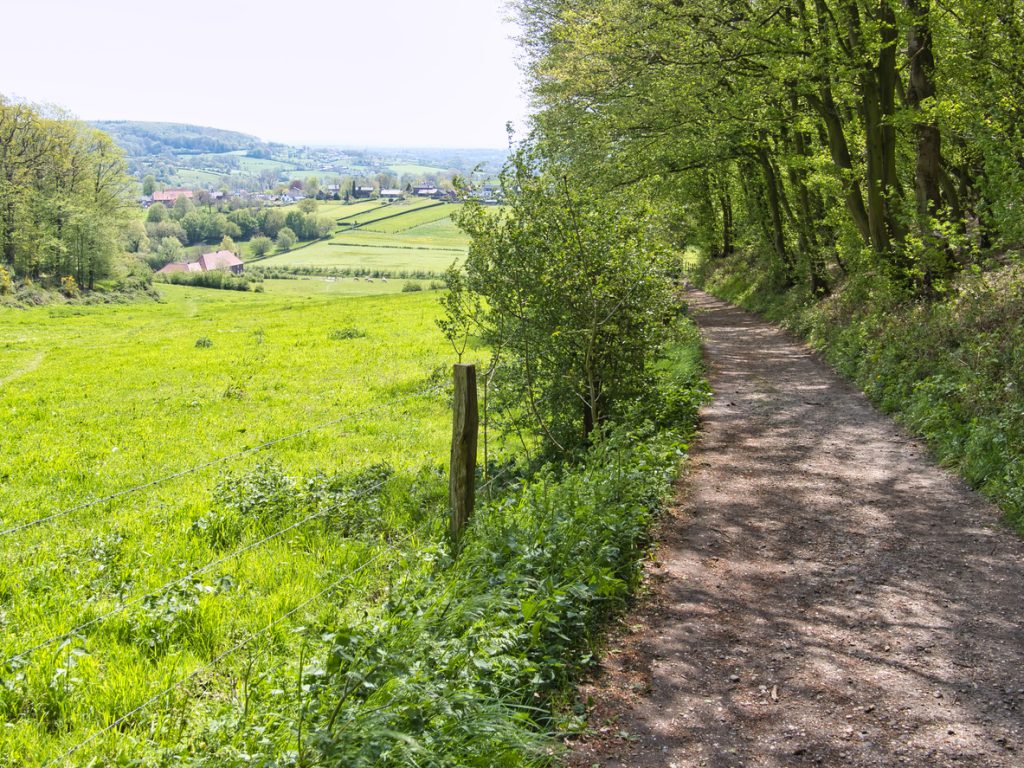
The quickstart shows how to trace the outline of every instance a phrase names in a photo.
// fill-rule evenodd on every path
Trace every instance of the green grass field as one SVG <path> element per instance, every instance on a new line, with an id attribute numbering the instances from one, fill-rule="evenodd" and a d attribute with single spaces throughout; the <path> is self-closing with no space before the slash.
<path id="1" fill-rule="evenodd" d="M 343 236 L 330 241 L 319 241 L 307 246 L 285 253 L 276 255 L 258 262 L 259 266 L 276 267 L 298 266 L 319 267 L 363 268 L 377 270 L 442 272 L 454 261 L 462 260 L 462 252 L 422 247 L 411 248 L 403 247 L 390 247 L 386 245 L 364 246 L 344 244 Z"/>
<path id="2" fill-rule="evenodd" d="M 439 281 L 416 279 L 373 279 L 368 281 L 364 278 L 344 277 L 301 276 L 295 279 L 267 279 L 263 281 L 265 293 L 275 296 L 288 296 L 306 299 L 311 299 L 323 296 L 380 296 L 401 293 L 408 283 L 417 285 L 424 291 L 431 290 L 431 283 L 435 284 Z"/>
<path id="3" fill-rule="evenodd" d="M 342 230 L 333 239 L 333 243 L 409 247 L 447 248 L 465 250 L 469 244 L 469 238 L 447 217 L 446 217 L 393 233 L 376 232 L 373 227 L 365 227 L 350 231 Z"/>
<path id="4" fill-rule="evenodd" d="M 431 166 L 415 164 L 394 164 L 389 166 L 392 171 L 400 176 L 404 174 L 412 174 L 417 176 L 438 173 L 445 173 L 448 169 Z"/>
<path id="5" fill-rule="evenodd" d="M 400 291 L 402 285 L 338 280 L 268 280 L 263 295 L 160 285 L 164 303 L 0 310 L 0 454 L 5 458 L 0 493 L 0 530 L 54 514 L 57 520 L 0 536 L 0 652 L 5 685 L 0 686 L 0 752 L 6 765 L 41 766 L 92 734 L 102 734 L 59 765 L 117 764 L 146 752 L 146 742 L 174 744 L 182 735 L 172 723 L 192 708 L 241 695 L 271 697 L 281 682 L 272 675 L 277 661 L 294 658 L 303 639 L 294 629 L 340 610 L 322 601 L 304 602 L 372 554 L 383 558 L 342 589 L 346 611 L 358 612 L 399 550 L 380 549 L 381 531 L 403 532 L 415 522 L 372 506 L 344 505 L 306 524 L 296 511 L 275 512 L 275 488 L 295 485 L 316 474 L 349 476 L 383 461 L 406 475 L 444 463 L 451 428 L 444 396 L 422 393 L 452 361 L 450 350 L 433 323 L 439 308 L 434 292 L 352 297 L 353 293 Z M 349 417 L 342 422 L 112 501 L 62 515 L 69 508 L 224 457 L 325 422 Z M 104 733 L 100 729 L 198 669 L 193 683 Z M 11 662 L 10 656 L 83 625 L 74 635 Z M 239 652 L 219 657 L 268 624 L 273 626 Z M 388 482 L 366 497 L 400 492 Z M 192 578 L 187 574 L 221 558 L 224 562 Z M 248 670 L 265 676 L 258 682 L 240 683 Z M 323 509 L 323 499 L 311 497 L 305 511 Z M 336 487 L 320 479 L 308 488 Z M 367 487 L 365 478 L 344 488 Z"/>
<path id="6" fill-rule="evenodd" d="M 409 198 L 405 200 L 378 206 L 361 215 L 345 217 L 344 222 L 348 226 L 363 226 L 387 218 L 400 219 L 424 207 L 439 207 L 436 201 Z"/>
<path id="7" fill-rule="evenodd" d="M 409 212 L 396 217 L 364 224 L 361 229 L 389 234 L 395 234 L 419 226 L 450 218 L 453 213 L 459 209 L 459 205 L 444 204 L 431 206 L 420 206 Z"/>
<path id="8" fill-rule="evenodd" d="M 174 183 L 179 186 L 188 187 L 197 187 L 209 184 L 216 184 L 225 179 L 225 175 L 195 169 L 179 168 L 174 172 Z"/>

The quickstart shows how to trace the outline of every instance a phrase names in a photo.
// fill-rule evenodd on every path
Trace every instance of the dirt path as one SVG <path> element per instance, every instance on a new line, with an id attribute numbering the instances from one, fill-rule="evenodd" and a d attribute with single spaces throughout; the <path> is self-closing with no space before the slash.
<path id="1" fill-rule="evenodd" d="M 746 313 L 695 291 L 689 298 L 704 335 L 715 401 L 705 412 L 701 442 L 672 517 L 666 522 L 657 561 L 648 568 L 649 593 L 612 643 L 597 678 L 582 691 L 593 700 L 590 735 L 571 743 L 570 765 L 682 768 L 760 766 L 1024 766 L 1024 543 L 999 525 L 998 511 L 930 461 L 926 452 L 797 342 Z"/>

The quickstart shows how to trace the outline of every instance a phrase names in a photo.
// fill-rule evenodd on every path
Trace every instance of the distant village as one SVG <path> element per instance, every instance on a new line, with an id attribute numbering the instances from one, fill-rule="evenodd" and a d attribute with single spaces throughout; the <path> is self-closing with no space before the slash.
<path id="1" fill-rule="evenodd" d="M 169 188 L 139 197 L 139 204 L 145 209 L 158 202 L 170 208 L 182 197 L 199 204 L 215 204 L 228 198 L 260 204 L 291 204 L 310 198 L 322 201 L 329 201 L 377 199 L 396 201 L 410 197 L 425 198 L 456 203 L 458 196 L 454 189 L 440 187 L 433 184 L 408 185 L 405 189 L 380 187 L 373 185 L 358 185 L 354 183 L 343 190 L 339 184 L 326 184 L 321 186 L 312 194 L 307 194 L 301 185 L 294 185 L 279 193 L 239 191 L 234 192 L 199 190 L 184 188 Z M 486 205 L 500 205 L 499 189 L 492 185 L 484 185 L 470 194 Z"/>

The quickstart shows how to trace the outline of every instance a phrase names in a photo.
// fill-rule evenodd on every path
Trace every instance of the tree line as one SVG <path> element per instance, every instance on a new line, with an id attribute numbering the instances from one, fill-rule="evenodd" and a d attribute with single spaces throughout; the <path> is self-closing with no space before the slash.
<path id="1" fill-rule="evenodd" d="M 910 296 L 936 296 L 960 270 L 992 254 L 1019 247 L 1024 236 L 1020 205 L 1024 195 L 1023 72 L 1024 10 L 1017 0 L 558 0 L 521 0 L 518 4 L 536 104 L 535 138 L 590 185 L 605 190 L 640 187 L 661 203 L 678 240 L 719 256 L 743 249 L 765 253 L 782 284 L 804 284 L 821 296 L 851 272 L 879 274 Z"/>
<path id="2" fill-rule="evenodd" d="M 66 290 L 89 289 L 112 273 L 116 258 L 122 251 L 122 228 L 128 208 L 130 181 L 126 175 L 123 154 L 106 134 L 53 110 L 44 110 L 0 96 L 0 265 L 6 274 L 64 286 Z"/>

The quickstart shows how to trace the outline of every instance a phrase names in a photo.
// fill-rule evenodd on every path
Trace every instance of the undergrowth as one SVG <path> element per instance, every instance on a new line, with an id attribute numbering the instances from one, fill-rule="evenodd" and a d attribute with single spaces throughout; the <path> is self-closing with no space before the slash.
<path id="1" fill-rule="evenodd" d="M 908 301 L 889 283 L 876 275 L 850 278 L 825 300 L 815 301 L 802 289 L 783 290 L 756 261 L 741 256 L 705 263 L 694 278 L 713 294 L 755 311 L 803 336 L 843 375 L 855 382 L 873 402 L 925 439 L 939 461 L 954 469 L 1003 508 L 1009 521 L 1024 534 L 1024 265 L 1005 265 L 962 274 L 945 295 L 929 301 Z"/>
<path id="2" fill-rule="evenodd" d="M 573 463 L 534 465 L 506 463 L 478 504 L 457 555 L 445 537 L 446 474 L 434 465 L 400 471 L 381 463 L 351 476 L 298 478 L 271 462 L 223 477 L 209 512 L 196 520 L 188 534 L 226 552 L 312 510 L 331 509 L 318 534 L 345 538 L 354 561 L 334 564 L 340 574 L 383 553 L 380 564 L 249 648 L 176 689 L 149 714 L 140 714 L 73 756 L 84 764 L 199 767 L 272 766 L 419 766 L 423 768 L 551 766 L 558 760 L 557 736 L 580 726 L 573 708 L 573 684 L 594 659 L 605 623 L 623 609 L 639 581 L 652 527 L 686 452 L 707 389 L 701 372 L 698 334 L 690 322 L 681 321 L 680 340 L 655 370 L 649 394 Z M 230 579 L 210 584 L 187 582 L 142 604 L 125 625 L 128 640 L 147 647 L 152 657 L 165 657 L 217 617 L 204 608 L 212 591 L 238 591 L 241 583 Z M 116 566 L 119 541 L 102 542 L 100 554 Z M 359 497 L 335 510 L 337 498 Z M 285 661 L 266 666 L 266 655 Z M 53 714 L 58 727 L 67 714 Z M 313 554 L 316 538 L 305 539 Z"/>

